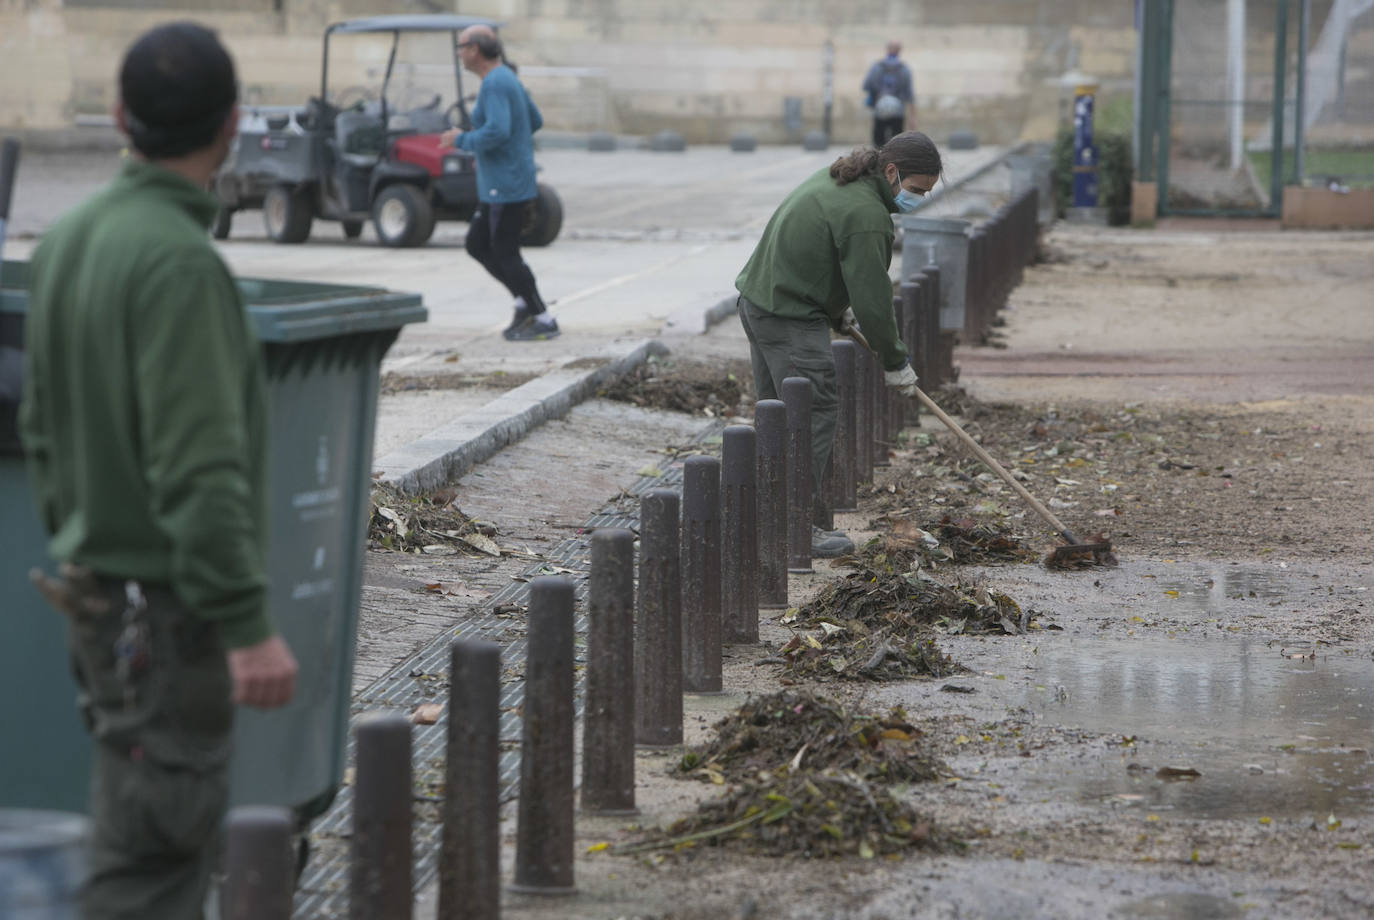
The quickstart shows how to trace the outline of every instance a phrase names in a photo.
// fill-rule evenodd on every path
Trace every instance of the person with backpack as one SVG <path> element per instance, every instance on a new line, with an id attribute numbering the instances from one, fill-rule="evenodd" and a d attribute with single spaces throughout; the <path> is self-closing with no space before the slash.
<path id="1" fill-rule="evenodd" d="M 894 40 L 887 43 L 887 56 L 871 64 L 861 87 L 866 95 L 866 106 L 873 111 L 873 146 L 880 148 L 892 138 L 908 129 L 907 120 L 910 128 L 915 129 L 916 117 L 913 82 L 910 69 L 899 59 L 901 44 Z"/>

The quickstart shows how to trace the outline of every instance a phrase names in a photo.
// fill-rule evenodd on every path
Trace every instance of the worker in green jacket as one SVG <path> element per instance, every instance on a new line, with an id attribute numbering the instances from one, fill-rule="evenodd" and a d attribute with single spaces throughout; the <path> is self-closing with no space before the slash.
<path id="1" fill-rule="evenodd" d="M 844 332 L 848 323 L 859 326 L 884 368 L 886 383 L 908 396 L 914 395 L 917 379 L 898 334 L 889 269 L 894 239 L 893 212 L 911 212 L 937 182 L 942 170 L 940 154 L 929 137 L 916 131 L 893 136 L 881 149 L 862 147 L 808 178 L 785 199 L 772 216 L 750 258 L 736 280 L 738 312 L 749 340 L 757 398 L 777 399 L 784 377 L 802 376 L 812 381 L 812 466 L 814 491 L 819 496 L 832 446 L 838 410 L 838 391 L 831 348 L 831 331 Z M 853 544 L 844 534 L 812 528 L 812 556 L 825 558 L 852 552 Z"/>
<path id="2" fill-rule="evenodd" d="M 227 770 L 234 702 L 270 709 L 291 699 L 298 665 L 265 614 L 265 380 L 262 358 L 232 278 L 206 235 L 219 204 L 205 189 L 230 148 L 238 120 L 233 62 L 212 31 L 189 22 L 155 27 L 132 44 L 121 66 L 116 121 L 136 152 L 114 182 L 56 223 L 32 256 L 21 430 L 32 486 L 60 574 L 33 573 L 40 591 L 69 618 L 69 641 L 83 712 L 94 740 L 90 877 L 82 897 L 83 918 L 199 918 L 215 863 L 228 794 Z"/>

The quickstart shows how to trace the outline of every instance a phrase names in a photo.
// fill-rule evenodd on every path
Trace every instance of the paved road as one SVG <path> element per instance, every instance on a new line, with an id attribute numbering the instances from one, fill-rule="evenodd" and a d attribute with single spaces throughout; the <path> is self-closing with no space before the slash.
<path id="1" fill-rule="evenodd" d="M 698 147 L 681 154 L 630 151 L 599 153 L 563 149 L 540 152 L 541 180 L 557 188 L 565 203 L 564 232 L 552 246 L 525 252 L 566 335 L 552 343 L 507 343 L 497 334 L 509 320 L 510 297 L 461 249 L 466 223 L 442 224 L 428 247 L 412 250 L 389 250 L 376 245 L 370 226 L 359 241 L 345 241 L 337 224 L 317 221 L 311 241 L 301 246 L 276 246 L 265 239 L 258 211 L 238 214 L 222 253 L 239 275 L 370 285 L 422 293 L 431 321 L 407 328 L 387 359 L 387 369 L 440 369 L 478 374 L 494 369 L 537 374 L 619 339 L 658 335 L 670 321 L 690 332 L 703 311 L 733 293 L 733 280 L 777 203 L 806 176 L 845 151 L 806 152 L 794 147 L 772 147 L 741 155 L 722 147 Z M 117 170 L 118 157 L 108 152 L 31 156 L 21 161 L 6 256 L 25 259 L 38 233 Z M 1000 147 L 946 153 L 946 177 L 952 183 L 1002 153 Z"/>

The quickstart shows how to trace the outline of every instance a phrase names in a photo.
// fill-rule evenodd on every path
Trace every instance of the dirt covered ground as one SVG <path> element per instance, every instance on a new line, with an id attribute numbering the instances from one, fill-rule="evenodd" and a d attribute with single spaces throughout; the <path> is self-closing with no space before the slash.
<path id="1" fill-rule="evenodd" d="M 514 917 L 934 917 L 1367 917 L 1374 913 L 1374 636 L 1367 520 L 1374 500 L 1374 326 L 1374 237 L 1345 234 L 1231 233 L 1209 225 L 1164 234 L 1058 227 L 1045 240 L 1049 260 L 1028 270 L 992 346 L 959 350 L 960 390 L 939 394 L 980 442 L 1080 535 L 1104 533 L 1121 564 L 1057 572 L 1040 564 L 1053 531 L 927 416 L 861 494 L 860 512 L 836 517 L 861 545 L 859 558 L 818 563 L 816 575 L 792 577 L 793 609 L 765 617 L 760 647 L 727 649 L 724 697 L 687 697 L 687 750 L 639 754 L 638 819 L 578 818 L 578 897 L 553 901 L 510 896 L 504 911 Z M 951 666 L 923 678 L 902 667 L 797 669 L 796 659 L 838 658 L 844 633 L 893 629 L 892 610 L 913 621 Z M 674 351 L 680 360 L 726 361 L 746 353 L 742 335 L 729 324 Z M 940 617 L 913 617 L 936 584 L 953 590 Z M 978 536 L 1003 556 L 959 559 L 956 544 Z M 916 757 L 926 769 L 885 778 L 880 764 Z M 840 766 L 813 761 L 812 751 L 838 746 L 850 731 Z M 867 598 L 889 618 L 873 626 L 856 614 Z M 819 693 L 823 706 L 767 695 Z"/>

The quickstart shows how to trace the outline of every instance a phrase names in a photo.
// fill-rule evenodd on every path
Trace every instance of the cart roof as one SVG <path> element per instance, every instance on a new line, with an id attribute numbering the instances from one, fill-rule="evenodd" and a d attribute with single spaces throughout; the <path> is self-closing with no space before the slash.
<path id="1" fill-rule="evenodd" d="M 485 25 L 496 28 L 503 24 L 498 21 L 483 17 L 439 14 L 434 15 L 413 14 L 409 15 L 387 15 L 363 18 L 331 24 L 326 31 L 333 33 L 360 33 L 402 31 L 460 31 L 474 25 Z"/>

